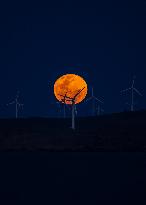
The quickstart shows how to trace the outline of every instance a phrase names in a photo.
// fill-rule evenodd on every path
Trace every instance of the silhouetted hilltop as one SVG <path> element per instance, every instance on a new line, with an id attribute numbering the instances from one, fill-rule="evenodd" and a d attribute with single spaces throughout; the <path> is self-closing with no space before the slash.
<path id="1" fill-rule="evenodd" d="M 62 150 L 81 151 L 96 151 L 100 150 L 105 151 L 144 151 L 146 134 L 146 110 L 134 112 L 127 112 L 117 113 L 95 117 L 76 118 L 76 129 L 74 132 L 71 128 L 71 119 L 69 118 L 64 119 L 60 118 L 36 118 L 8 119 L 0 119 L 0 150 L 45 150 L 58 151 Z"/>

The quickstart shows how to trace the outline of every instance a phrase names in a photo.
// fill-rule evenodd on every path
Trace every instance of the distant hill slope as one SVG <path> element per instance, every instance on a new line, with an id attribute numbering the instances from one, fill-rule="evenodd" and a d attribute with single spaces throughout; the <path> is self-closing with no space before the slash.
<path id="1" fill-rule="evenodd" d="M 41 118 L 15 119 L 0 119 L 0 150 L 38 150 L 61 151 L 144 151 L 146 144 L 146 111 L 140 111 L 136 112 L 129 112 L 117 113 L 109 115 L 105 115 L 97 117 L 76 118 L 76 130 L 74 131 L 70 129 L 71 123 L 71 119 L 47 118 Z"/>

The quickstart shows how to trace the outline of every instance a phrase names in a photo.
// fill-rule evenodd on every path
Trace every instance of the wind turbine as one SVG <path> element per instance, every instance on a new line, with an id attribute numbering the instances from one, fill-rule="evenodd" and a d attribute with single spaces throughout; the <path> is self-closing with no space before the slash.
<path id="1" fill-rule="evenodd" d="M 24 104 L 20 104 L 18 100 L 19 98 L 19 90 L 16 95 L 16 96 L 15 100 L 7 104 L 7 106 L 14 104 L 15 104 L 15 114 L 16 120 L 18 118 L 18 114 L 19 108 L 24 106 Z"/>
<path id="2" fill-rule="evenodd" d="M 58 95 L 62 97 L 63 97 L 60 102 L 57 103 L 63 102 L 61 103 L 63 103 L 63 109 L 64 113 L 63 111 L 64 115 L 64 119 L 66 116 L 66 101 L 70 101 L 71 100 L 67 100 L 65 99 L 70 97 L 67 96 L 67 91 L 65 95 Z M 77 115 L 77 109 L 75 104 L 74 107 L 75 115 Z"/>
<path id="3" fill-rule="evenodd" d="M 133 78 L 131 87 L 130 87 L 126 89 L 121 91 L 121 93 L 131 91 L 131 99 L 130 110 L 133 111 L 134 111 L 134 103 L 135 105 L 134 100 L 134 92 L 138 94 L 139 96 L 143 96 L 142 95 L 134 86 L 135 82 L 135 77 L 136 79 L 135 75 Z"/>
<path id="4" fill-rule="evenodd" d="M 92 115 L 94 116 L 96 112 L 96 102 L 98 102 L 98 116 L 99 115 L 102 109 L 101 108 L 100 104 L 99 103 L 102 103 L 103 105 L 103 101 L 99 100 L 96 96 L 95 98 L 93 86 L 91 92 L 91 97 L 88 98 L 85 102 L 91 101 L 92 103 Z"/>
<path id="5" fill-rule="evenodd" d="M 60 95 L 60 96 L 64 97 L 66 103 L 66 101 L 67 101 L 71 102 L 72 108 L 72 127 L 71 127 L 74 131 L 75 129 L 75 119 L 76 105 L 75 107 L 76 97 L 86 88 L 84 87 L 78 91 L 74 96 L 73 98 L 67 96 L 67 92 L 65 95 L 66 96 Z"/>

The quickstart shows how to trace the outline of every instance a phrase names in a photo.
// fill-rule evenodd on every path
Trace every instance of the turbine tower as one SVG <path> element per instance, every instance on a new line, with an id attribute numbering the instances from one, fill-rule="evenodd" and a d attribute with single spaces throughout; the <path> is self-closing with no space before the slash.
<path id="1" fill-rule="evenodd" d="M 67 96 L 67 92 L 65 95 L 66 96 L 60 95 L 60 96 L 64 97 L 66 103 L 67 101 L 71 102 L 72 108 L 72 127 L 71 127 L 74 131 L 75 129 L 75 115 L 77 111 L 76 108 L 75 104 L 76 100 L 76 97 L 86 88 L 84 87 L 78 91 L 72 99 L 71 97 Z"/>
<path id="2" fill-rule="evenodd" d="M 96 112 L 96 102 L 98 102 L 98 115 L 100 115 L 101 110 L 102 112 L 101 105 L 99 104 L 103 104 L 103 101 L 99 100 L 96 96 L 95 98 L 93 86 L 91 92 L 91 97 L 88 98 L 85 102 L 91 101 L 92 103 L 92 115 L 94 116 Z"/>
<path id="3" fill-rule="evenodd" d="M 104 108 L 103 110 L 100 104 L 98 104 L 97 109 L 97 114 L 98 116 L 102 114 L 104 112 Z"/>
<path id="4" fill-rule="evenodd" d="M 24 104 L 20 104 L 18 98 L 19 100 L 19 90 L 16 95 L 16 96 L 15 100 L 7 104 L 7 106 L 14 104 L 15 104 L 15 114 L 16 120 L 18 118 L 18 114 L 19 108 L 24 106 Z"/>
<path id="5" fill-rule="evenodd" d="M 134 111 L 134 104 L 135 106 L 134 99 L 134 93 L 136 93 L 140 96 L 142 96 L 142 94 L 134 87 L 135 81 L 135 77 L 136 79 L 135 75 L 133 78 L 131 87 L 130 87 L 126 89 L 121 91 L 121 93 L 131 91 L 130 96 L 131 94 L 131 99 L 130 110 L 133 111 Z"/>

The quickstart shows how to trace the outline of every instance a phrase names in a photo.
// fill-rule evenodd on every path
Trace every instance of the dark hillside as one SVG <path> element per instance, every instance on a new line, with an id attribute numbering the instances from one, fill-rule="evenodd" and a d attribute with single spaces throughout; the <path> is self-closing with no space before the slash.
<path id="1" fill-rule="evenodd" d="M 119 113 L 97 117 L 93 117 L 79 118 L 76 119 L 76 130 L 74 131 L 70 129 L 71 123 L 71 119 L 47 118 L 42 118 L 14 119 L 0 119 L 0 150 L 45 150 L 56 151 L 60 150 L 79 151 L 144 151 L 146 143 L 146 111 L 132 112 L 134 113 L 129 112 Z"/>

